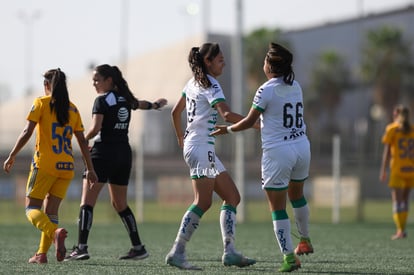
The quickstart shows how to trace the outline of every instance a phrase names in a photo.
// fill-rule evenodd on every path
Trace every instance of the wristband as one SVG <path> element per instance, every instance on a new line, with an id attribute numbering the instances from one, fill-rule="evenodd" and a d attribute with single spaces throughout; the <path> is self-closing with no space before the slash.
<path id="1" fill-rule="evenodd" d="M 231 126 L 227 126 L 226 130 L 227 128 L 227 133 L 232 134 L 230 133 L 234 133 L 234 132 L 231 128 Z"/>
<path id="2" fill-rule="evenodd" d="M 148 110 L 152 109 L 153 105 L 151 102 L 148 102 L 148 105 L 146 109 Z"/>
<path id="3" fill-rule="evenodd" d="M 160 107 L 160 103 L 156 102 L 155 102 L 152 104 L 156 107 L 153 109 L 159 109 Z"/>

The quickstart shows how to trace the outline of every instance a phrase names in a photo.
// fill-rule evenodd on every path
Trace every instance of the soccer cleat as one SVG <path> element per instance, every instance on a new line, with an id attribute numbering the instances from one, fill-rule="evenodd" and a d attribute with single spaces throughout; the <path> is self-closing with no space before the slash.
<path id="1" fill-rule="evenodd" d="M 147 258 L 149 255 L 145 249 L 145 247 L 144 246 L 140 246 L 142 247 L 138 250 L 133 249 L 135 248 L 131 248 L 129 252 L 125 255 L 120 257 L 119 259 L 121 260 L 124 259 L 128 259 L 139 260 Z"/>
<path id="2" fill-rule="evenodd" d="M 56 258 L 58 262 L 63 261 L 66 255 L 66 250 L 64 242 L 67 236 L 67 231 L 63 228 L 59 228 L 55 230 L 54 237 L 54 243 L 56 251 Z"/>
<path id="3" fill-rule="evenodd" d="M 406 232 L 397 232 L 396 234 L 391 236 L 391 240 L 395 240 L 402 239 L 406 238 L 407 236 Z"/>
<path id="4" fill-rule="evenodd" d="M 90 257 L 87 250 L 87 246 L 82 249 L 81 250 L 78 246 L 74 246 L 72 251 L 69 255 L 65 257 L 64 261 L 81 260 L 86 260 L 90 258 Z"/>
<path id="5" fill-rule="evenodd" d="M 30 263 L 45 264 L 49 261 L 47 261 L 47 257 L 46 253 L 36 253 L 34 256 L 29 259 L 28 263 Z"/>
<path id="6" fill-rule="evenodd" d="M 301 255 L 306 254 L 306 255 L 314 252 L 314 250 L 310 240 L 310 238 L 301 238 L 300 241 L 294 251 L 296 255 Z"/>
<path id="7" fill-rule="evenodd" d="M 256 263 L 256 260 L 248 258 L 239 253 L 234 252 L 232 253 L 227 253 L 223 254 L 222 259 L 222 261 L 223 265 L 227 266 L 231 266 L 234 265 L 240 267 L 244 267 L 252 265 Z"/>
<path id="8" fill-rule="evenodd" d="M 194 266 L 187 262 L 185 254 L 172 253 L 170 252 L 166 257 L 165 262 L 166 260 L 166 264 L 177 267 L 177 268 L 185 270 L 202 270 L 200 267 Z"/>
<path id="9" fill-rule="evenodd" d="M 284 259 L 282 264 L 279 270 L 279 272 L 290 272 L 299 269 L 301 266 L 301 264 L 298 258 L 292 253 L 284 256 Z"/>

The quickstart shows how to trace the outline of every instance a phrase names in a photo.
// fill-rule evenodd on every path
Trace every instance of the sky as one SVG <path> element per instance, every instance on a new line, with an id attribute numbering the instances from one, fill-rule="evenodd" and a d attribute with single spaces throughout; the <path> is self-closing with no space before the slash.
<path id="1" fill-rule="evenodd" d="M 67 75 L 69 81 L 83 76 L 89 72 L 91 64 L 107 64 L 118 65 L 123 60 L 158 49 L 202 33 L 206 31 L 223 34 L 235 33 L 236 28 L 236 8 L 238 0 L 54 0 L 0 0 L 0 35 L 1 39 L 0 58 L 0 101 L 24 96 L 27 90 L 38 91 L 42 89 L 42 75 L 47 69 L 60 67 Z M 281 0 L 241 0 L 243 11 L 243 32 L 247 33 L 260 27 L 277 28 L 288 31 L 390 10 L 414 5 L 414 0 Z"/>

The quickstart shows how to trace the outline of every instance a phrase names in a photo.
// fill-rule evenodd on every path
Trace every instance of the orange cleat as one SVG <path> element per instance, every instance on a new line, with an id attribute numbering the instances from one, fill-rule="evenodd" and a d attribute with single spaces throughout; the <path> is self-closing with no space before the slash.
<path id="1" fill-rule="evenodd" d="M 306 254 L 306 255 L 314 252 L 314 251 L 313 247 L 309 238 L 301 238 L 299 243 L 295 249 L 294 251 L 296 255 L 301 255 Z"/>

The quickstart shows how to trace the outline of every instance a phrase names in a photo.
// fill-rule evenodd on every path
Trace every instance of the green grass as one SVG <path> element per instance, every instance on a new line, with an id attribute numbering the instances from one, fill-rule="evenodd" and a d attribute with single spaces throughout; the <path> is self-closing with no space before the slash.
<path id="1" fill-rule="evenodd" d="M 177 203 L 160 203 L 153 201 L 148 201 L 144 203 L 143 220 L 146 222 L 177 222 L 181 217 L 183 213 L 189 205 L 188 203 L 183 204 Z M 362 210 L 363 216 L 365 222 L 391 222 L 391 201 L 385 200 L 383 201 L 369 201 L 363 204 Z M 24 214 L 24 207 L 23 202 L 7 201 L 0 201 L 0 224 L 11 224 L 22 223 L 26 224 L 27 220 Z M 270 217 L 267 203 L 264 199 L 259 201 L 248 201 L 245 211 L 246 222 L 267 222 Z M 107 223 L 118 222 L 119 218 L 110 204 L 109 199 L 103 199 L 97 203 L 94 215 L 94 223 Z M 78 217 L 79 205 L 79 201 L 70 201 L 64 200 L 60 209 L 60 221 L 67 223 L 75 223 Z M 311 215 L 312 222 L 319 223 L 329 223 L 332 219 L 332 209 L 325 207 L 317 207 L 310 203 Z M 340 209 L 340 223 L 359 222 L 356 207 L 344 207 Z M 220 206 L 220 202 L 216 201 L 208 212 L 203 217 L 204 222 L 216 221 Z M 136 213 L 134 204 L 131 202 L 130 207 Z M 287 212 L 292 215 L 290 206 Z M 414 213 L 412 213 L 410 218 L 414 219 Z"/>
<path id="2" fill-rule="evenodd" d="M 89 251 L 92 259 L 86 261 L 57 263 L 54 257 L 54 247 L 48 253 L 49 264 L 45 265 L 28 264 L 27 261 L 37 249 L 40 233 L 26 221 L 23 208 L 20 203 L 0 202 L 0 254 L 1 264 L 0 274 L 52 274 L 193 274 L 165 265 L 164 258 L 174 241 L 180 220 L 186 205 L 163 205 L 152 203 L 145 203 L 144 223 L 139 224 L 140 235 L 150 255 L 147 259 L 140 261 L 121 261 L 116 258 L 129 250 L 130 245 L 125 229 L 107 201 L 103 201 L 96 207 L 95 220 L 89 240 Z M 296 273 L 303 274 L 414 274 L 413 255 L 414 240 L 410 231 L 412 225 L 411 218 L 408 227 L 408 239 L 391 241 L 390 237 L 395 231 L 390 214 L 391 206 L 390 201 L 365 203 L 364 208 L 365 222 L 355 222 L 355 208 L 341 209 L 341 224 L 330 224 L 331 214 L 329 209 L 311 207 L 311 221 L 310 230 L 315 253 L 308 256 L 301 256 L 302 268 Z M 275 239 L 269 213 L 265 202 L 250 202 L 246 210 L 249 222 L 237 224 L 236 245 L 239 250 L 258 261 L 256 265 L 247 268 L 225 267 L 221 264 L 222 245 L 218 219 L 219 204 L 215 203 L 212 209 L 205 214 L 187 249 L 190 262 L 203 268 L 198 274 L 272 274 L 277 273 L 282 257 Z M 65 202 L 60 213 L 61 223 L 69 232 L 66 244 L 69 249 L 77 241 L 77 232 L 76 221 L 79 202 Z M 298 241 L 293 237 L 294 243 Z"/>

